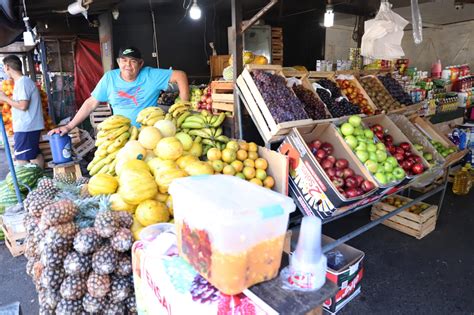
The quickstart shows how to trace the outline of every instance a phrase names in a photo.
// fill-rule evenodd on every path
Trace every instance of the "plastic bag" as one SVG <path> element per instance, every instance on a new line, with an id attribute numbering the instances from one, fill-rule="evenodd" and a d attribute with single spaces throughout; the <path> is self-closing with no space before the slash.
<path id="1" fill-rule="evenodd" d="M 419 44 L 423 41 L 422 32 L 422 20 L 418 4 L 418 0 L 411 0 L 412 25 L 413 27 L 413 35 L 415 44 Z"/>
<path id="2" fill-rule="evenodd" d="M 341 268 L 346 264 L 346 260 L 343 254 L 338 250 L 334 250 L 327 253 L 326 254 L 328 267 L 334 270 L 337 270 Z"/>
<path id="3" fill-rule="evenodd" d="M 391 10 L 391 4 L 388 2 L 381 2 L 379 11 L 374 19 L 365 22 L 365 32 L 362 38 L 361 53 L 362 56 L 378 59 L 393 59 L 402 57 L 404 54 L 403 50 L 401 46 L 401 41 L 404 35 L 403 30 L 408 23 L 409 22 Z"/>

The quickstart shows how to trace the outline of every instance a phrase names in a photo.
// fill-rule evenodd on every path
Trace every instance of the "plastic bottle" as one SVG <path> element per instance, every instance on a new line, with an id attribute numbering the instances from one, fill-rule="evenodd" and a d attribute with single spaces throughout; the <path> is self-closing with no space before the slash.
<path id="1" fill-rule="evenodd" d="M 438 58 L 437 62 L 433 63 L 432 66 L 431 71 L 431 75 L 434 79 L 438 79 L 441 78 L 442 68 L 441 62 Z"/>
<path id="2" fill-rule="evenodd" d="M 468 170 L 466 167 L 462 167 L 460 171 L 455 175 L 454 180 L 453 186 L 452 190 L 454 194 L 459 195 L 464 195 L 468 194 L 472 184 L 471 179 L 471 175 L 470 175 Z"/>

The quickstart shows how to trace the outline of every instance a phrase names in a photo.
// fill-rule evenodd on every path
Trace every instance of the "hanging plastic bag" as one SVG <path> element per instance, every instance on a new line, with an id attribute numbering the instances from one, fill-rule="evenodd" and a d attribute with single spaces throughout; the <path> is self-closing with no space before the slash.
<path id="1" fill-rule="evenodd" d="M 365 22 L 365 32 L 362 38 L 361 55 L 375 59 L 393 59 L 400 58 L 405 55 L 401 46 L 401 41 L 404 35 L 403 30 L 408 23 L 409 22 L 391 10 L 391 4 L 387 1 L 382 1 L 378 12 L 375 18 Z"/>
<path id="2" fill-rule="evenodd" d="M 415 44 L 419 44 L 423 41 L 422 32 L 422 20 L 419 7 L 418 4 L 418 0 L 411 0 L 412 25 L 413 27 L 413 35 Z"/>

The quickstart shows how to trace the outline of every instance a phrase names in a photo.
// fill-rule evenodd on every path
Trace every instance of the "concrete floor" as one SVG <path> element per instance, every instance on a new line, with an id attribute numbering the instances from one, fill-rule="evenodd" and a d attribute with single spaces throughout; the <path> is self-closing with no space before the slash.
<path id="1" fill-rule="evenodd" d="M 446 197 L 435 231 L 421 240 L 416 239 L 381 225 L 352 240 L 348 244 L 365 252 L 365 274 L 362 283 L 362 293 L 345 307 L 340 314 L 461 314 L 472 314 L 474 310 L 474 292 L 471 285 L 474 280 L 474 256 L 472 248 L 474 241 L 474 206 L 474 192 L 464 197 L 454 196 L 449 185 Z M 21 303 L 23 314 L 38 314 L 38 308 L 36 292 L 30 278 L 25 273 L 25 257 L 12 258 L 4 245 L 0 245 L 0 306 L 17 301 Z M 324 226 L 323 233 L 336 238 L 370 221 L 368 211 L 362 211 Z M 6 176 L 4 158 L 0 164 L 0 180 Z M 431 203 L 437 204 L 436 197 Z M 0 157 L 4 155 L 0 150 Z"/>

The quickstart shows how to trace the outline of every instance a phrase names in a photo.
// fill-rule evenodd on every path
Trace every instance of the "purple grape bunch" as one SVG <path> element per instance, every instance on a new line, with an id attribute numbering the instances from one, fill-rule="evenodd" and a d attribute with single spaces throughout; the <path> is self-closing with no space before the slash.
<path id="1" fill-rule="evenodd" d="M 301 85 L 294 85 L 293 90 L 304 106 L 304 109 L 310 118 L 314 120 L 319 120 L 326 119 L 327 117 L 325 109 L 325 105 L 321 101 L 312 91 L 306 88 Z"/>
<path id="2" fill-rule="evenodd" d="M 284 77 L 266 72 L 261 70 L 252 71 L 252 76 L 258 89 L 260 92 L 274 119 L 278 123 L 308 119 L 308 115 L 305 111 L 302 103 L 290 89 L 286 85 L 286 81 Z"/>
<path id="3" fill-rule="evenodd" d="M 413 103 L 411 98 L 409 94 L 405 92 L 401 85 L 400 85 L 396 79 L 389 75 L 385 75 L 383 76 L 378 76 L 379 79 L 388 91 L 399 103 L 407 105 L 412 105 Z"/>
<path id="4" fill-rule="evenodd" d="M 324 88 L 318 88 L 317 92 L 322 101 L 325 103 L 329 111 L 334 118 L 343 116 L 350 115 L 360 114 L 360 108 L 349 101 L 345 98 L 342 97 L 340 90 L 335 83 L 327 79 L 323 79 L 317 82 Z"/>
<path id="5" fill-rule="evenodd" d="M 195 277 L 190 290 L 193 301 L 198 301 L 202 304 L 215 302 L 215 301 L 219 300 L 220 296 L 220 292 L 205 279 L 201 275 L 197 274 Z"/>

